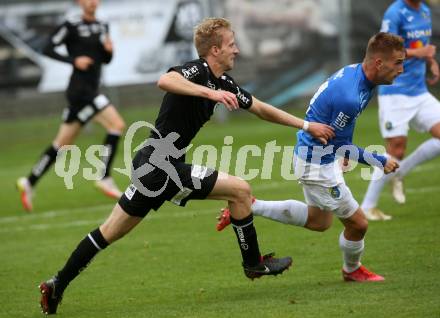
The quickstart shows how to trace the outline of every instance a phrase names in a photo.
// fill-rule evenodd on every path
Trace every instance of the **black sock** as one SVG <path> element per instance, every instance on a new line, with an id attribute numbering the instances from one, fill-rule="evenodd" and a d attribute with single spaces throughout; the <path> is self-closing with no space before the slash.
<path id="1" fill-rule="evenodd" d="M 55 162 L 57 155 L 58 149 L 57 149 L 52 145 L 48 147 L 32 170 L 30 176 L 29 174 L 28 179 L 31 185 L 34 186 L 42 175 L 46 172 L 51 165 Z"/>
<path id="2" fill-rule="evenodd" d="M 236 220 L 231 217 L 231 223 L 238 240 L 239 245 L 243 260 L 243 264 L 250 266 L 256 266 L 260 261 L 260 253 L 258 244 L 257 235 L 255 228 L 253 224 L 253 215 L 251 214 L 244 219 L 240 220 Z"/>
<path id="3" fill-rule="evenodd" d="M 112 163 L 117 149 L 118 142 L 120 138 L 120 135 L 109 133 L 108 133 L 105 139 L 104 144 L 109 150 L 109 155 L 103 158 L 103 162 L 104 161 L 106 166 L 105 171 L 104 178 L 110 176 L 110 172 Z"/>
<path id="4" fill-rule="evenodd" d="M 60 293 L 62 293 L 69 283 L 84 269 L 85 269 L 98 252 L 104 249 L 109 245 L 98 228 L 88 234 L 79 244 L 73 252 L 62 269 L 58 272 L 57 277 L 60 284 L 59 289 Z"/>

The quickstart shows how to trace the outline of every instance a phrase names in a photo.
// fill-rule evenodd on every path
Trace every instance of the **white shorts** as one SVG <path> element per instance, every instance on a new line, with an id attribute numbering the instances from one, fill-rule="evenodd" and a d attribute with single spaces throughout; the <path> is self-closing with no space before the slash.
<path id="1" fill-rule="evenodd" d="M 417 131 L 422 132 L 428 132 L 435 124 L 440 123 L 440 103 L 431 93 L 426 93 L 416 96 L 409 96 L 397 94 L 395 95 L 379 95 L 378 99 L 379 107 L 379 121 L 381 133 L 383 138 L 390 138 L 400 136 L 407 136 L 408 132 L 410 126 Z"/>
<path id="2" fill-rule="evenodd" d="M 337 161 L 322 165 L 318 164 L 314 164 L 306 161 L 302 159 L 298 156 L 294 154 L 293 163 L 294 173 L 296 178 L 302 183 L 303 182 L 309 184 L 315 184 L 320 185 L 326 187 L 332 187 L 341 183 L 345 183 L 341 166 Z"/>
<path id="3" fill-rule="evenodd" d="M 358 202 L 354 199 L 350 190 L 344 183 L 339 184 L 333 187 L 326 187 L 314 184 L 308 184 L 302 183 L 305 200 L 307 205 L 317 207 L 324 210 L 333 212 L 338 218 L 345 219 L 350 217 L 358 210 L 359 206 Z"/>
<path id="4" fill-rule="evenodd" d="M 358 203 L 353 197 L 351 192 L 345 183 L 340 164 L 336 161 L 328 164 L 320 165 L 310 163 L 303 160 L 299 157 L 295 155 L 293 164 L 296 177 L 302 185 L 305 199 L 307 205 L 320 208 L 322 210 L 333 212 L 339 218 L 348 218 L 354 214 L 359 207 Z"/>

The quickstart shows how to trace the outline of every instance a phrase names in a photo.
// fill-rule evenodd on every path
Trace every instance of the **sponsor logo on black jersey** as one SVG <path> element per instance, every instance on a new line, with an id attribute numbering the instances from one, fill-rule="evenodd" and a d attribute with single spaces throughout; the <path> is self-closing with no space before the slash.
<path id="1" fill-rule="evenodd" d="M 239 98 L 246 106 L 250 101 L 251 100 L 247 97 L 241 92 L 239 87 L 237 87 L 237 98 Z"/>
<path id="2" fill-rule="evenodd" d="M 195 65 L 189 68 L 183 68 L 182 71 L 183 75 L 186 79 L 190 79 L 199 74 L 199 70 L 197 66 Z"/>
<path id="3" fill-rule="evenodd" d="M 209 80 L 208 79 L 207 86 L 208 87 L 211 89 L 216 90 L 216 87 L 214 83 L 213 83 Z"/>

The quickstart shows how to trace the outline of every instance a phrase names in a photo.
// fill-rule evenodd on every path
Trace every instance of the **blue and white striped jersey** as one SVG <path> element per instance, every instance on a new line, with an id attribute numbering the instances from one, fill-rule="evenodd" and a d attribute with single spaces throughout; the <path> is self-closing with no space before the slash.
<path id="1" fill-rule="evenodd" d="M 403 0 L 398 0 L 389 6 L 384 15 L 382 23 L 381 31 L 388 32 L 401 36 L 404 40 L 405 48 L 413 49 L 422 47 L 430 44 L 432 32 L 431 13 L 429 7 L 423 3 L 419 10 L 412 8 Z M 417 58 L 409 58 L 404 61 L 404 72 L 396 78 L 392 85 L 383 85 L 379 87 L 379 95 L 396 94 L 401 94 L 411 96 L 416 96 L 427 92 L 426 79 L 426 60 Z"/>
<path id="2" fill-rule="evenodd" d="M 336 155 L 341 153 L 337 151 L 342 151 L 342 156 L 348 157 L 361 163 L 378 166 L 384 166 L 386 162 L 386 157 L 379 155 L 370 153 L 352 143 L 353 135 L 356 119 L 363 111 L 374 94 L 375 85 L 367 79 L 362 68 L 362 64 L 355 64 L 344 67 L 334 74 L 324 83 L 320 87 L 311 100 L 306 115 L 305 120 L 312 122 L 323 123 L 332 126 L 335 130 L 335 137 L 328 142 L 327 146 L 323 146 L 320 142 L 307 132 L 301 129 L 297 134 L 297 143 L 295 147 L 295 154 L 305 161 L 322 165 L 332 163 L 335 159 Z M 357 158 L 354 152 L 357 152 Z M 350 154 L 346 153 L 350 150 Z"/>

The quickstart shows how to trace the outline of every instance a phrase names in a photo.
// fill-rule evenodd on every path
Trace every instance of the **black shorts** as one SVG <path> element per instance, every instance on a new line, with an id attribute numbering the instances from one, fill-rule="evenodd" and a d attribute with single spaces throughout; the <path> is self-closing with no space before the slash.
<path id="1" fill-rule="evenodd" d="M 216 170 L 201 166 L 195 165 L 191 165 L 181 161 L 174 162 L 166 161 L 170 165 L 165 170 L 170 168 L 178 174 L 173 175 L 178 177 L 180 182 L 181 188 L 172 180 L 176 177 L 172 177 L 162 169 L 150 165 L 149 158 L 150 153 L 141 150 L 136 155 L 133 161 L 133 168 L 137 169 L 146 163 L 152 170 L 140 178 L 135 178 L 133 172 L 132 182 L 121 197 L 118 203 L 127 214 L 134 216 L 141 217 L 145 217 L 151 209 L 158 210 L 166 200 L 183 207 L 190 200 L 203 200 L 210 194 L 218 178 L 218 173 Z"/>
<path id="2" fill-rule="evenodd" d="M 67 123 L 71 123 L 77 121 L 84 125 L 98 113 L 111 104 L 109 100 L 105 95 L 101 94 L 93 97 L 69 96 L 67 98 L 70 105 L 63 111 L 63 122 Z"/>

